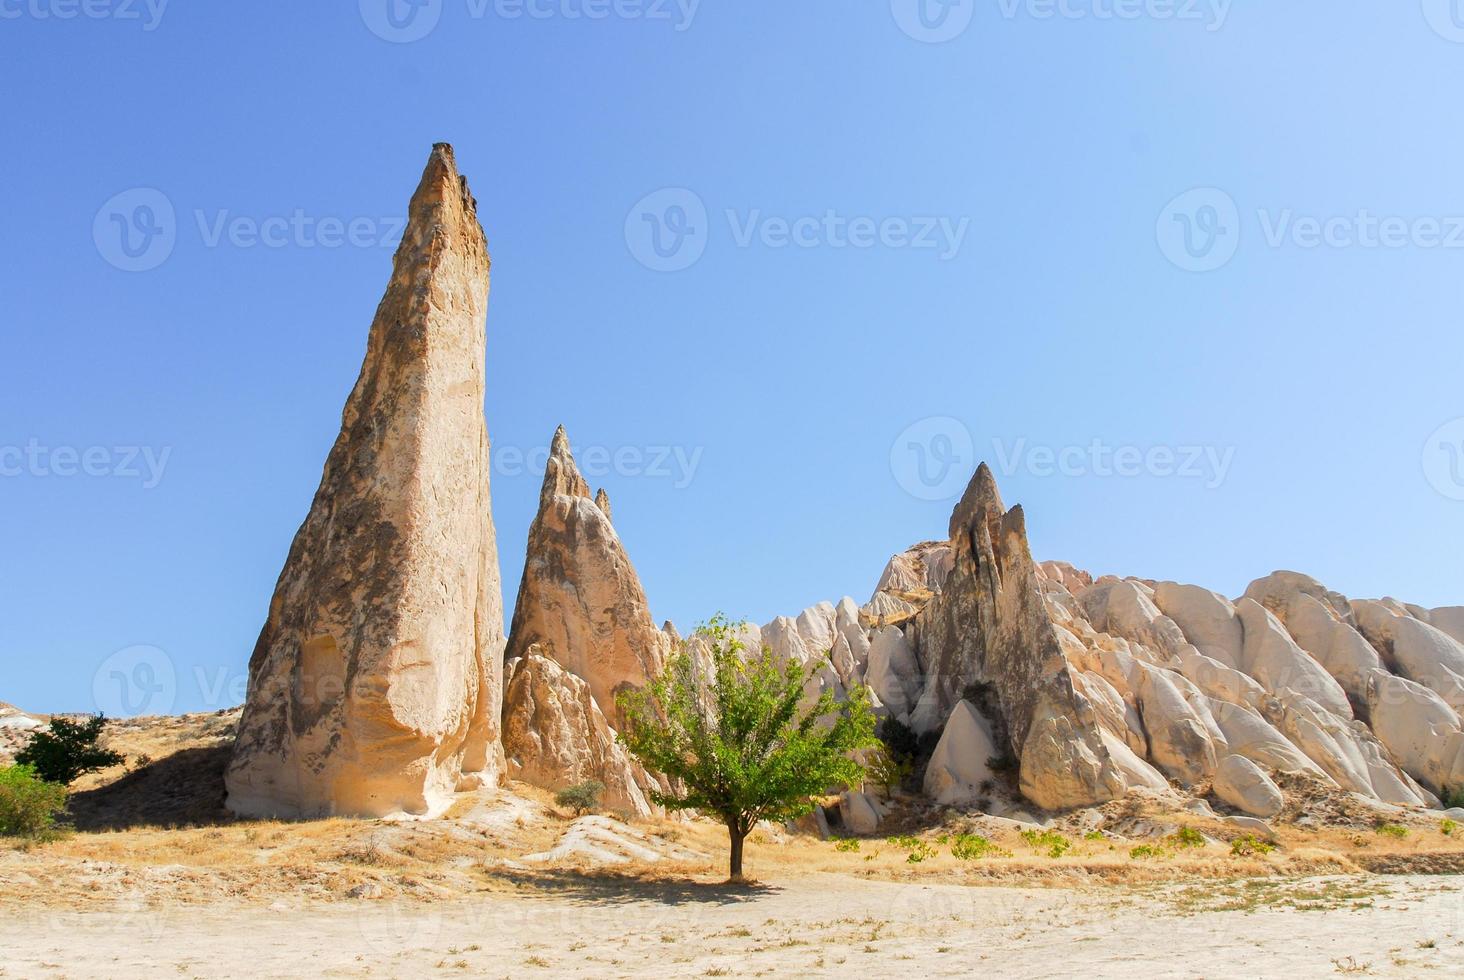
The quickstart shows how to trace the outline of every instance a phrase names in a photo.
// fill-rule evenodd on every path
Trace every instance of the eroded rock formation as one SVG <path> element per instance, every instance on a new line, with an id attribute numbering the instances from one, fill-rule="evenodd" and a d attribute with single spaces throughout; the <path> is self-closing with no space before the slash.
<path id="1" fill-rule="evenodd" d="M 553 437 L 538 512 L 530 529 L 526 562 L 514 613 L 507 654 L 510 680 L 505 705 L 504 749 L 515 776 L 547 788 L 559 788 L 590 778 L 607 785 L 607 803 L 644 816 L 652 811 L 643 791 L 655 782 L 614 744 L 614 728 L 620 723 L 615 694 L 629 687 L 640 687 L 661 670 L 674 646 L 671 636 L 654 626 L 640 581 L 611 522 L 609 500 L 603 491 L 594 498 L 576 465 L 563 427 Z"/>
<path id="2" fill-rule="evenodd" d="M 295 537 L 250 664 L 249 692 L 227 781 L 229 807 L 243 816 L 307 817 L 333 814 L 430 816 L 444 811 L 458 785 L 496 780 L 503 766 L 499 736 L 503 613 L 489 485 L 489 443 L 483 415 L 485 334 L 490 262 L 475 203 L 447 145 L 436 146 L 410 205 L 409 220 L 369 336 L 365 360 L 309 514 Z"/>

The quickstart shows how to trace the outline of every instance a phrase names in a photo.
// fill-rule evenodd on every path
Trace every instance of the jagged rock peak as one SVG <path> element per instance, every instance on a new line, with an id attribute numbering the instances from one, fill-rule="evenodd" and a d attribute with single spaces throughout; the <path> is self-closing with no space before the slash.
<path id="1" fill-rule="evenodd" d="M 595 498 L 595 502 L 597 506 L 608 519 L 613 519 L 610 499 L 606 490 L 602 488 L 597 491 Z"/>
<path id="2" fill-rule="evenodd" d="M 557 428 L 552 440 L 541 495 L 541 511 L 554 496 L 580 497 L 589 499 L 591 495 L 589 486 L 582 476 L 574 459 L 565 427 L 561 425 Z"/>

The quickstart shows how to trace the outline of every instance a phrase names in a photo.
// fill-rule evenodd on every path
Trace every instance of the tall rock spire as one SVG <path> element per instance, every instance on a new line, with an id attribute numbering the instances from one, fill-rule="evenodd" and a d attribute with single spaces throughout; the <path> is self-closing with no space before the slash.
<path id="1" fill-rule="evenodd" d="M 370 330 L 366 356 L 308 517 L 295 537 L 250 664 L 249 690 L 234 756 L 227 772 L 228 804 L 235 813 L 252 816 L 435 815 L 445 810 L 458 786 L 496 781 L 504 767 L 499 732 L 502 698 L 503 608 L 489 485 L 489 443 L 483 415 L 485 336 L 490 261 L 474 200 L 447 144 L 436 145 L 410 204 L 409 219 L 386 292 Z"/>

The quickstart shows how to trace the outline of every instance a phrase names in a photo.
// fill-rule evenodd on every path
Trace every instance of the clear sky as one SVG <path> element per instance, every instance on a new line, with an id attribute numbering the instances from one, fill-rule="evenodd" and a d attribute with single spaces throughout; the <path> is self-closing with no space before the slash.
<path id="1" fill-rule="evenodd" d="M 616 522 L 659 618 L 686 627 L 718 610 L 760 621 L 847 593 L 866 601 L 888 556 L 943 529 L 975 461 L 991 461 L 1008 502 L 1025 504 L 1034 552 L 1096 570 L 1201 583 L 1232 595 L 1274 568 L 1298 568 L 1353 596 L 1393 595 L 1429 606 L 1464 603 L 1464 336 L 1463 19 L 1438 2 L 1139 0 L 802 0 L 798 3 L 632 0 L 343 0 L 331 3 L 0 0 L 0 168 L 5 234 L 0 241 L 0 533 L 0 699 L 38 710 L 136 709 L 112 689 L 119 672 L 157 709 L 196 710 L 233 704 L 287 548 L 311 501 L 388 274 L 393 233 L 434 141 L 450 141 L 477 197 L 493 255 L 486 412 L 495 447 L 494 499 L 507 603 L 514 599 L 541 475 L 534 465 L 560 422 L 614 502 Z"/>

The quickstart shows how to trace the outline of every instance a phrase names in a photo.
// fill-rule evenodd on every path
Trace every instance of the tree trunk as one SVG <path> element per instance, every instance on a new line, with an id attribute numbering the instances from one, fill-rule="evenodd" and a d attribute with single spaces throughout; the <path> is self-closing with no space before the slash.
<path id="1" fill-rule="evenodd" d="M 730 880 L 739 881 L 743 880 L 743 861 L 744 843 L 746 835 L 738 825 L 729 823 L 728 827 L 730 842 Z"/>

